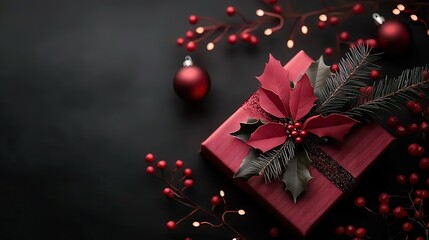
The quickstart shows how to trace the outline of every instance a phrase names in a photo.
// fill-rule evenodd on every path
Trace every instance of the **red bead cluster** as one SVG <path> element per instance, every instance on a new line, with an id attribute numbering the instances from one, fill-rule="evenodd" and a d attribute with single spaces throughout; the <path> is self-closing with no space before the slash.
<path id="1" fill-rule="evenodd" d="M 413 101 L 408 101 L 406 104 L 406 108 L 413 114 L 422 118 L 419 122 L 414 122 L 404 126 L 401 122 L 398 117 L 394 116 L 389 117 L 386 122 L 388 126 L 395 128 L 396 134 L 400 137 L 406 136 L 407 134 L 411 134 L 420 133 L 425 134 L 429 133 L 429 106 L 424 107 L 423 103 Z M 414 146 L 410 146 L 409 152 L 413 155 L 422 155 L 421 150 L 423 150 L 416 145 L 412 145 Z"/>
<path id="2" fill-rule="evenodd" d="M 303 142 L 304 138 L 308 136 L 308 133 L 304 130 L 300 129 L 302 128 L 302 124 L 300 122 L 296 122 L 296 123 L 293 124 L 293 123 L 288 124 L 286 128 L 286 132 L 288 135 L 288 137 L 293 139 L 295 143 L 299 144 Z"/>

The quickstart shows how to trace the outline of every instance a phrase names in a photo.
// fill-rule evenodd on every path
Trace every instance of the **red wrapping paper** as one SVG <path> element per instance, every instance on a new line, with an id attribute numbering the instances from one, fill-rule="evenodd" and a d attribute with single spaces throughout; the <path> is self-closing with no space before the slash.
<path id="1" fill-rule="evenodd" d="M 311 165 L 310 172 L 314 178 L 309 181 L 307 191 L 300 195 L 295 204 L 290 193 L 285 191 L 283 183 L 278 181 L 266 185 L 262 176 L 253 177 L 247 181 L 240 179 L 233 179 L 236 183 L 258 201 L 282 223 L 297 235 L 305 236 L 312 228 L 344 194 L 344 193 L 313 167 Z M 320 146 L 323 150 L 341 165 L 358 180 L 394 138 L 377 124 L 366 124 L 353 128 L 342 142 L 336 142 Z M 229 134 L 236 131 L 240 128 L 240 122 L 246 122 L 249 117 L 256 118 L 262 118 L 257 111 L 252 111 L 251 100 L 245 103 L 210 136 L 202 143 L 201 150 L 202 156 L 210 160 L 232 179 L 234 174 L 239 168 L 242 161 L 249 153 L 249 145 Z M 285 67 L 296 64 L 296 56 Z M 298 55 L 303 54 L 301 51 Z"/>

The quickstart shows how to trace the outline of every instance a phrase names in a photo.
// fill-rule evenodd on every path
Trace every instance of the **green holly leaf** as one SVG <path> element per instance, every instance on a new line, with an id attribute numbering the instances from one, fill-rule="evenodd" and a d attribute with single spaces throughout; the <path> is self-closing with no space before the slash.
<path id="1" fill-rule="evenodd" d="M 255 119 L 249 118 L 246 123 L 240 123 L 240 129 L 237 131 L 230 134 L 242 140 L 243 141 L 247 141 L 250 137 L 251 134 L 260 126 L 264 124 L 260 119 Z"/>
<path id="2" fill-rule="evenodd" d="M 318 60 L 312 63 L 307 70 L 306 73 L 310 79 L 311 85 L 314 89 L 314 95 L 319 98 L 321 91 L 321 89 L 325 88 L 325 87 L 327 83 L 327 78 L 332 74 L 330 70 L 330 67 L 325 64 L 322 55 Z"/>
<path id="3" fill-rule="evenodd" d="M 309 172 L 308 168 L 310 160 L 308 156 L 307 151 L 303 148 L 299 148 L 294 156 L 289 163 L 284 173 L 282 180 L 285 184 L 285 189 L 291 192 L 295 203 L 298 197 L 302 192 L 306 191 L 308 182 L 312 177 Z"/>
<path id="4" fill-rule="evenodd" d="M 260 154 L 260 150 L 254 149 L 250 149 L 248 156 L 245 157 L 242 162 L 238 170 L 234 175 L 233 178 L 243 178 L 248 179 L 253 176 L 258 175 L 261 169 L 260 164 L 259 165 L 260 160 L 258 158 Z"/>

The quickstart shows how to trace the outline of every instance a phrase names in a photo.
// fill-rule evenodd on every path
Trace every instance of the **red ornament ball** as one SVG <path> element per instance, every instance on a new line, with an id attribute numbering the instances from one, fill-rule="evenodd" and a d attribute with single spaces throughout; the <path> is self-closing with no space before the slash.
<path id="1" fill-rule="evenodd" d="M 168 166 L 167 165 L 166 161 L 162 160 L 161 160 L 157 163 L 157 167 L 160 169 L 164 169 Z"/>
<path id="2" fill-rule="evenodd" d="M 153 175 L 155 172 L 155 168 L 152 166 L 148 166 L 146 169 L 146 173 L 149 175 Z"/>
<path id="3" fill-rule="evenodd" d="M 189 41 L 186 45 L 186 50 L 190 52 L 191 52 L 195 51 L 197 46 L 195 42 L 193 41 Z"/>
<path id="4" fill-rule="evenodd" d="M 185 165 L 184 164 L 182 160 L 177 160 L 175 163 L 176 168 L 181 168 Z"/>
<path id="5" fill-rule="evenodd" d="M 357 197 L 355 200 L 355 204 L 357 207 L 361 207 L 365 206 L 366 203 L 365 198 L 361 197 Z"/>
<path id="6" fill-rule="evenodd" d="M 168 197 L 169 197 L 172 192 L 173 191 L 169 188 L 164 188 L 163 190 L 163 194 Z"/>
<path id="7" fill-rule="evenodd" d="M 196 101 L 200 100 L 204 98 L 208 92 L 210 88 L 210 80 L 209 76 L 205 70 L 200 67 L 193 65 L 188 66 L 184 66 L 175 74 L 173 85 L 174 85 L 174 89 L 177 95 L 182 98 L 189 101 Z"/>
<path id="8" fill-rule="evenodd" d="M 411 34 L 409 30 L 405 24 L 399 21 L 393 20 L 389 20 L 380 25 L 378 30 L 377 35 L 378 44 L 382 51 L 389 54 L 401 54 L 406 52 L 410 48 L 411 44 Z"/>
<path id="9" fill-rule="evenodd" d="M 186 177 L 190 177 L 192 174 L 192 170 L 189 168 L 184 169 L 184 172 L 183 172 Z"/>
<path id="10" fill-rule="evenodd" d="M 191 179 L 186 179 L 184 182 L 184 186 L 186 187 L 190 187 L 193 186 L 193 180 Z"/>
<path id="11" fill-rule="evenodd" d="M 145 157 L 145 160 L 149 163 L 153 163 L 155 159 L 154 155 L 152 153 L 148 153 Z"/>

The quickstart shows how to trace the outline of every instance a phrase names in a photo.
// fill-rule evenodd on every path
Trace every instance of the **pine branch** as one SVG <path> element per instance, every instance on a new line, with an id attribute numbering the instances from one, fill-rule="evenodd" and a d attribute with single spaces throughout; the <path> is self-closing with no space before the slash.
<path id="1" fill-rule="evenodd" d="M 367 80 L 371 70 L 380 68 L 373 63 L 378 59 L 378 55 L 370 54 L 371 49 L 366 45 L 359 45 L 359 46 L 351 48 L 349 53 L 346 53 L 346 58 L 341 59 L 339 66 L 339 71 L 327 79 L 325 87 L 321 89 L 315 112 L 315 114 L 320 114 L 327 115 L 333 113 L 339 113 L 343 111 L 345 106 L 358 96 L 360 94 L 359 89 L 364 86 L 366 86 L 365 80 Z"/>
<path id="2" fill-rule="evenodd" d="M 428 79 L 424 79 L 423 71 L 428 71 L 428 66 L 423 67 L 417 67 L 412 69 L 408 69 L 402 72 L 402 73 L 399 77 L 392 79 L 387 78 L 374 82 L 371 93 L 357 100 L 352 104 L 350 109 L 342 114 L 355 118 L 361 118 L 366 114 L 373 118 L 381 118 L 382 112 L 391 112 L 395 109 L 401 110 L 401 104 L 402 104 L 410 100 L 414 100 L 418 98 L 420 93 L 429 94 L 429 83 Z"/>
<path id="3" fill-rule="evenodd" d="M 279 148 L 274 149 L 262 154 L 258 157 L 260 165 L 259 175 L 264 175 L 265 181 L 268 183 L 274 180 L 281 179 L 283 174 L 284 170 L 294 156 L 295 145 L 292 140 L 288 140 Z"/>

